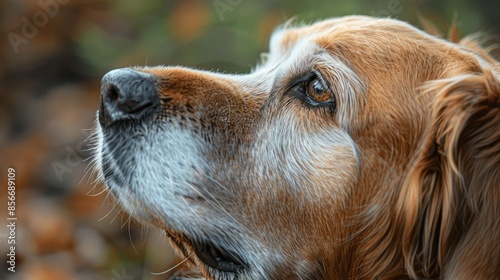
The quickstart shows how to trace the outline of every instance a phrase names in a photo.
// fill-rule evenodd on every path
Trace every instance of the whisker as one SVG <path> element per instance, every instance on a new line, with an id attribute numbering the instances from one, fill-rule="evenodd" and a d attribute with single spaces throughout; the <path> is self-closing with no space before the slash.
<path id="1" fill-rule="evenodd" d="M 78 184 L 80 185 L 85 177 L 87 177 L 87 185 L 89 182 L 91 176 L 95 172 L 97 163 L 92 159 L 92 162 L 90 163 L 86 166 L 86 170 L 84 174 Z M 89 175 L 88 177 L 86 176 Z"/>
<path id="2" fill-rule="evenodd" d="M 107 214 L 98 220 L 99 222 L 103 220 L 112 213 L 116 206 L 116 203 L 113 207 L 113 208 L 110 209 Z"/>
<path id="3" fill-rule="evenodd" d="M 102 194 L 108 190 L 105 188 L 104 188 L 96 194 L 90 194 L 90 192 L 94 190 L 96 186 L 94 186 L 86 195 L 93 197 L 96 197 Z"/>
<path id="4" fill-rule="evenodd" d="M 117 211 L 116 214 L 110 222 L 109 224 L 112 224 L 117 217 L 120 216 L 123 218 L 123 213 L 122 215 L 121 211 Z"/>
<path id="5" fill-rule="evenodd" d="M 138 254 L 139 254 L 136 248 L 132 239 L 131 226 L 131 218 L 129 215 L 128 222 L 128 233 L 130 234 L 128 234 L 130 242 L 134 251 Z"/>
<path id="6" fill-rule="evenodd" d="M 191 253 L 190 255 L 180 262 L 174 266 L 162 272 L 154 273 L 156 272 L 150 272 L 150 274 L 157 276 L 163 275 L 172 271 L 180 266 L 190 259 L 194 254 L 195 253 Z"/>

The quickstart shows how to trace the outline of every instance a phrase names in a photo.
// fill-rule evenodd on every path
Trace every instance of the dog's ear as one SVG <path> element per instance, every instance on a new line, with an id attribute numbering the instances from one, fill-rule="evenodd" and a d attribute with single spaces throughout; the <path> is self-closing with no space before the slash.
<path id="1" fill-rule="evenodd" d="M 464 75 L 442 80 L 433 81 L 425 85 L 424 90 L 433 97 L 432 116 L 419 152 L 404 183 L 397 205 L 397 223 L 402 226 L 403 236 L 402 244 L 406 268 L 414 278 L 493 279 L 500 276 L 500 195 L 500 84 L 498 75 L 492 70 L 484 70 L 480 73 Z"/>

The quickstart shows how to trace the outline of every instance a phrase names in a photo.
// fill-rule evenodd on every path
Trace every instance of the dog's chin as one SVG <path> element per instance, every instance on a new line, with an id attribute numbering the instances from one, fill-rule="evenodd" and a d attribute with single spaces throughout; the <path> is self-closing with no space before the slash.
<path id="1" fill-rule="evenodd" d="M 200 239 L 200 232 L 203 232 L 202 227 L 192 222 L 195 216 L 186 215 L 185 219 L 179 219 L 180 216 L 164 214 L 162 209 L 153 207 L 151 202 L 145 200 L 131 191 L 132 188 L 124 188 L 111 181 L 106 183 L 108 188 L 122 208 L 131 216 L 141 224 L 150 224 L 162 230 L 172 246 L 182 257 L 187 259 L 190 264 L 188 269 L 180 271 L 170 278 L 170 280 L 193 279 L 205 279 L 199 268 L 202 267 L 209 270 L 214 267 L 217 267 L 228 273 L 240 273 L 246 269 L 245 263 L 238 258 L 231 252 L 228 253 L 217 246 L 217 239 L 212 240 L 206 236 Z"/>
<path id="2" fill-rule="evenodd" d="M 132 217 L 137 221 L 142 224 L 153 224 L 160 228 L 164 228 L 164 225 L 158 222 L 162 219 L 152 214 L 149 210 L 144 201 L 139 200 L 137 196 L 128 188 L 118 185 L 115 182 L 108 179 L 105 179 L 107 190 L 111 194 L 112 200 L 116 204 L 118 209 L 125 211 L 128 215 Z"/>
<path id="3" fill-rule="evenodd" d="M 199 221 L 199 214 L 192 211 L 183 211 L 179 209 L 192 209 L 193 197 L 199 196 L 195 186 L 205 172 L 207 165 L 202 155 L 204 144 L 203 139 L 190 131 L 171 124 L 165 127 L 158 123 L 150 122 L 139 122 L 125 126 L 120 124 L 106 128 L 100 125 L 96 129 L 97 146 L 94 155 L 94 161 L 108 189 L 122 209 L 140 222 L 153 224 L 160 228 L 177 230 L 181 227 L 185 227 L 186 221 Z M 179 230 L 184 232 L 186 227 Z"/>
<path id="4" fill-rule="evenodd" d="M 186 234 L 173 228 L 168 222 L 169 219 L 153 212 L 144 201 L 140 201 L 135 194 L 111 181 L 106 180 L 106 184 L 108 189 L 121 208 L 142 225 L 152 225 L 163 231 L 172 246 L 177 252 L 191 263 L 190 268 L 179 271 L 176 274 L 169 278 L 170 280 L 193 279 L 205 279 L 197 267 L 193 266 L 194 263 L 193 258 L 195 252 L 192 244 Z"/>

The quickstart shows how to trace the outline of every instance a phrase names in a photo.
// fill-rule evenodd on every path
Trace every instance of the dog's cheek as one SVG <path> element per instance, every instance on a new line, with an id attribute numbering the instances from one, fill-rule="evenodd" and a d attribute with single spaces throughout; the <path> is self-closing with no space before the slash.
<path id="1" fill-rule="evenodd" d="M 255 167 L 253 175 L 263 181 L 271 185 L 278 184 L 278 187 L 288 186 L 294 188 L 299 192 L 309 196 L 322 196 L 326 193 L 336 192 L 348 188 L 357 178 L 359 159 L 357 146 L 348 133 L 338 127 L 330 126 L 322 126 L 305 123 L 303 119 L 297 118 L 292 114 L 284 113 L 277 116 L 273 123 L 261 130 L 265 132 L 258 136 L 250 159 Z"/>

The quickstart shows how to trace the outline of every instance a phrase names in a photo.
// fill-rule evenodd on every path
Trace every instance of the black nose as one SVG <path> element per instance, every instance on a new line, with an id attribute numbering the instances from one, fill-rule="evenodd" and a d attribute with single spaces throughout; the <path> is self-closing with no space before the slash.
<path id="1" fill-rule="evenodd" d="M 159 107 L 159 99 L 156 94 L 155 79 L 153 75 L 126 68 L 113 70 L 104 75 L 101 82 L 101 91 L 99 117 L 100 124 L 106 128 L 118 121 L 135 120 L 146 118 L 154 114 Z"/>

